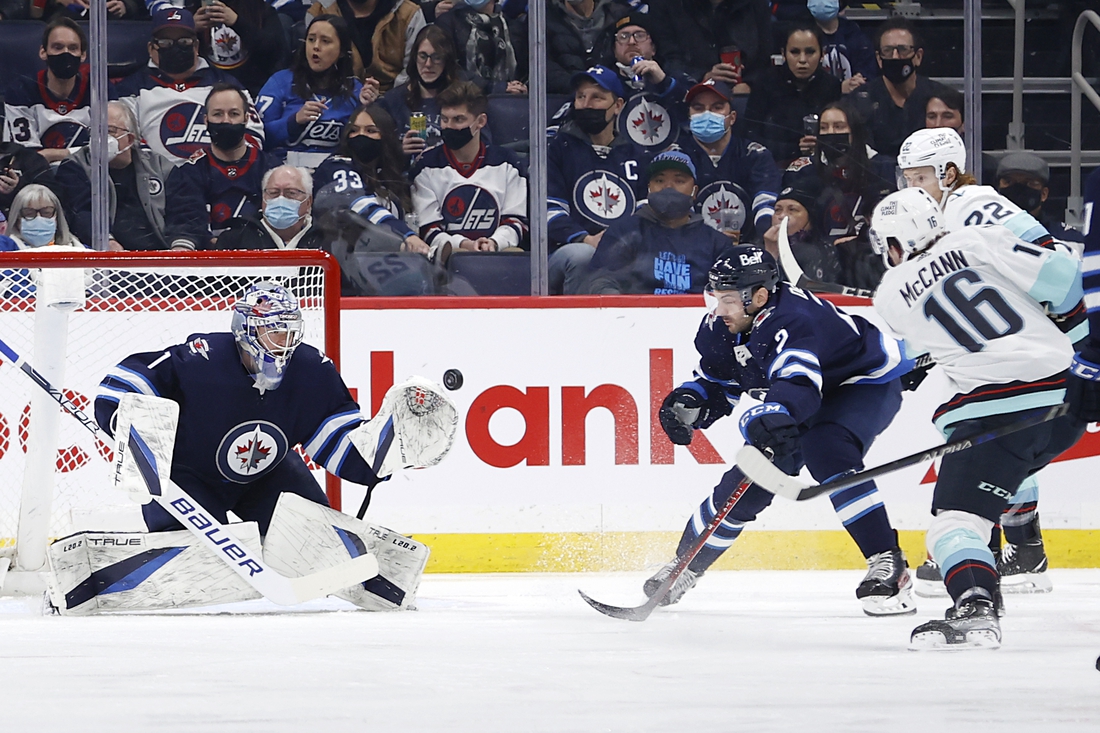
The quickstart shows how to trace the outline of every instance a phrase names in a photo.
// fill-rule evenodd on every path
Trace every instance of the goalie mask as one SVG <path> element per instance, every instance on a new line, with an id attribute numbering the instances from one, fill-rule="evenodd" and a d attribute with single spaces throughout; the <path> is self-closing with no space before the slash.
<path id="1" fill-rule="evenodd" d="M 303 336 L 302 317 L 296 297 L 282 286 L 269 282 L 260 282 L 250 287 L 241 299 L 235 303 L 232 320 L 232 331 L 242 355 L 242 361 L 260 390 L 273 390 L 278 387 L 295 348 L 301 343 Z"/>
<path id="2" fill-rule="evenodd" d="M 738 290 L 745 308 L 749 308 L 752 302 L 753 293 L 762 286 L 770 293 L 774 293 L 780 279 L 778 266 L 772 255 L 759 247 L 748 245 L 740 245 L 728 249 L 729 254 L 718 259 L 708 272 L 708 282 L 705 293 L 708 309 L 713 314 L 717 304 L 714 292 Z"/>
<path id="3" fill-rule="evenodd" d="M 939 205 L 928 192 L 920 188 L 907 188 L 887 196 L 875 207 L 869 236 L 873 250 L 881 256 L 887 267 L 894 266 L 889 257 L 891 246 L 898 247 L 904 259 L 925 251 L 945 233 Z"/>

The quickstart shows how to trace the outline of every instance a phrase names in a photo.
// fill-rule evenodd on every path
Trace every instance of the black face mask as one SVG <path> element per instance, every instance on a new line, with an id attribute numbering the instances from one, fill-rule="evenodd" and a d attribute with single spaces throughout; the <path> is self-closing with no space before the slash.
<path id="1" fill-rule="evenodd" d="M 80 58 L 72 53 L 64 52 L 59 54 L 47 55 L 46 63 L 51 73 L 57 78 L 65 80 L 73 78 L 78 73 L 80 65 Z"/>
<path id="2" fill-rule="evenodd" d="M 606 117 L 607 110 L 603 109 L 583 108 L 585 109 L 574 108 L 572 115 L 574 120 L 583 133 L 591 136 L 599 134 L 605 130 L 609 123 Z"/>
<path id="3" fill-rule="evenodd" d="M 469 127 L 457 129 L 447 128 L 441 130 L 440 134 L 444 144 L 448 149 L 455 150 L 461 149 L 471 142 L 473 138 L 473 130 Z"/>
<path id="4" fill-rule="evenodd" d="M 913 58 L 906 59 L 892 58 L 883 58 L 881 70 L 884 77 L 892 83 L 896 85 L 902 84 L 910 78 L 916 71 L 916 67 Z"/>
<path id="5" fill-rule="evenodd" d="M 376 160 L 381 156 L 383 148 L 383 143 L 381 139 L 377 139 L 364 135 L 348 137 L 347 144 L 355 159 L 363 163 L 371 162 Z"/>
<path id="6" fill-rule="evenodd" d="M 159 68 L 166 73 L 174 75 L 184 73 L 192 67 L 195 61 L 194 47 L 186 48 L 174 45 L 164 49 L 158 49 L 159 53 Z"/>
<path id="7" fill-rule="evenodd" d="M 1023 210 L 1027 212 L 1031 212 L 1041 206 L 1042 202 L 1042 192 L 1032 188 L 1026 184 L 1022 183 L 1015 183 L 999 189 L 999 193 L 1004 196 Z"/>
<path id="8" fill-rule="evenodd" d="M 648 205 L 661 220 L 671 221 L 681 219 L 689 214 L 694 202 L 692 197 L 670 187 L 648 194 Z"/>
<path id="9" fill-rule="evenodd" d="M 445 73 L 441 73 L 434 81 L 430 82 L 424 80 L 418 76 L 420 85 L 426 89 L 433 90 L 439 89 L 448 85 Z"/>
<path id="10" fill-rule="evenodd" d="M 216 123 L 208 122 L 206 126 L 211 139 L 212 145 L 226 151 L 232 150 L 240 144 L 246 131 L 246 125 L 243 123 Z"/>
<path id="11" fill-rule="evenodd" d="M 817 137 L 817 144 L 824 156 L 827 163 L 835 163 L 850 152 L 851 146 L 849 133 L 837 133 L 833 134 L 819 134 Z"/>

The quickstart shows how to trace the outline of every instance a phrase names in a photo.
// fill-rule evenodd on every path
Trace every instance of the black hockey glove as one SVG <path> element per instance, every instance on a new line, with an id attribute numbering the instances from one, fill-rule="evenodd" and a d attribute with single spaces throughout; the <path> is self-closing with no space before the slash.
<path id="1" fill-rule="evenodd" d="M 783 405 L 769 402 L 752 408 L 744 413 L 740 422 L 742 433 L 748 443 L 766 453 L 770 451 L 773 464 L 781 470 L 790 475 L 797 475 L 803 466 L 803 461 L 797 424 Z"/>
<path id="2" fill-rule="evenodd" d="M 1100 346 L 1090 339 L 1084 347 L 1075 355 L 1070 367 L 1070 375 L 1067 380 L 1067 390 L 1066 401 L 1069 405 L 1069 411 L 1071 415 L 1088 422 L 1100 421 Z"/>
<path id="3" fill-rule="evenodd" d="M 679 445 L 687 445 L 691 443 L 694 430 L 708 427 L 721 417 L 728 415 L 732 412 L 732 407 L 721 389 L 713 384 L 697 380 L 685 383 L 671 392 L 664 400 L 659 412 L 659 418 L 663 429 L 672 442 Z"/>
<path id="4" fill-rule="evenodd" d="M 926 377 L 929 371 L 935 366 L 935 362 L 931 358 L 930 354 L 925 353 L 918 357 L 912 370 L 900 377 L 900 381 L 902 386 L 903 391 L 915 391 Z"/>

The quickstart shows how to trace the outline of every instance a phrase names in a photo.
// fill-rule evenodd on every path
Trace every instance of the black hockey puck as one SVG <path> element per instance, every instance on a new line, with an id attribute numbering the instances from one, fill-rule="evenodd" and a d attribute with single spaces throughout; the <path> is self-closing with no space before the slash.
<path id="1" fill-rule="evenodd" d="M 462 373 L 456 369 L 447 369 L 443 375 L 443 384 L 446 389 L 453 391 L 460 389 L 463 385 L 464 381 Z"/>
<path id="2" fill-rule="evenodd" d="M 1096 667 L 1099 672 L 1100 670 L 1100 657 L 1097 658 Z"/>

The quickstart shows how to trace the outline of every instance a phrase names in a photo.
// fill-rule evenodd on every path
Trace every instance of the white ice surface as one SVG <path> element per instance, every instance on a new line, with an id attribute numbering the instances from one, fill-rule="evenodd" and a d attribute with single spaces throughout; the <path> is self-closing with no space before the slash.
<path id="1" fill-rule="evenodd" d="M 317 731 L 549 731 L 645 731 L 705 733 L 720 731 L 1100 731 L 1100 602 L 1100 570 L 1054 570 L 1052 595 L 1009 596 L 1000 651 L 910 652 L 905 649 L 913 625 L 943 613 L 945 599 L 920 599 L 916 617 L 865 618 L 853 594 L 860 572 L 712 572 L 676 607 L 658 610 L 643 624 L 599 616 L 576 596 L 577 587 L 605 603 L 640 604 L 643 574 L 428 575 L 421 586 L 418 612 L 366 614 L 335 600 L 317 601 L 291 613 L 260 600 L 207 612 L 72 618 L 31 616 L 24 601 L 0 599 L 0 732 L 33 731 L 255 731 L 265 733 Z"/>

